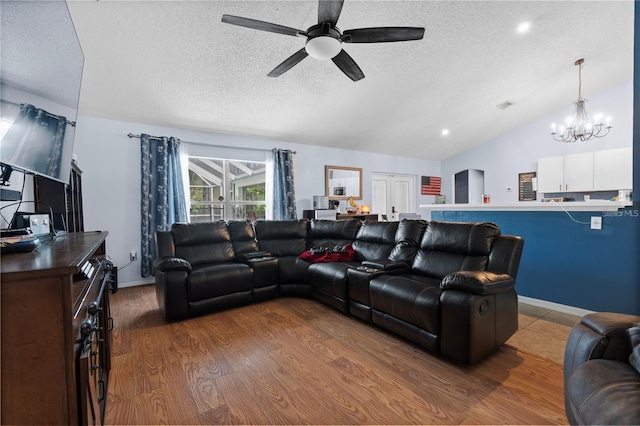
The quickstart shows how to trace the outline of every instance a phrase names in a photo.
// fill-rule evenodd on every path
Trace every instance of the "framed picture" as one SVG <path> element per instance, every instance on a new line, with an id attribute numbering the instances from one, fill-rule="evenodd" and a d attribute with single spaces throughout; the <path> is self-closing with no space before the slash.
<path id="1" fill-rule="evenodd" d="M 362 168 L 335 166 L 326 165 L 325 168 L 325 195 L 331 200 L 343 200 L 351 198 L 359 200 L 362 199 Z"/>
<path id="2" fill-rule="evenodd" d="M 519 201 L 535 201 L 537 198 L 537 193 L 534 189 L 533 181 L 536 177 L 536 172 L 529 172 L 525 173 L 519 173 L 518 183 Z"/>

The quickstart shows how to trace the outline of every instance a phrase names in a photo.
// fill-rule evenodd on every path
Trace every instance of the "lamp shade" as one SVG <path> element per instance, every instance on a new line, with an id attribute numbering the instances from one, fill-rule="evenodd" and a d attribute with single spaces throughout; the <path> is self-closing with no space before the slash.
<path id="1" fill-rule="evenodd" d="M 326 36 L 317 36 L 319 37 L 310 38 L 306 43 L 305 49 L 308 54 L 317 59 L 324 60 L 330 59 L 336 56 L 342 50 L 340 41 L 334 37 Z"/>
<path id="2" fill-rule="evenodd" d="M 362 205 L 361 208 L 361 213 L 370 213 L 370 206 L 368 205 Z"/>

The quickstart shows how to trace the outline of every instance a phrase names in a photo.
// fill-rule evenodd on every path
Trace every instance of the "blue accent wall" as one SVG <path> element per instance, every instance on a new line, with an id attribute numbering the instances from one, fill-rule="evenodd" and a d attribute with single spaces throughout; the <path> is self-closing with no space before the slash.
<path id="1" fill-rule="evenodd" d="M 499 225 L 503 234 L 523 236 L 525 243 L 515 289 L 520 295 L 595 311 L 619 312 L 640 315 L 640 210 L 635 203 L 633 208 L 612 212 L 569 212 L 574 219 L 580 222 L 590 223 L 590 216 L 603 216 L 603 230 L 591 230 L 589 224 L 577 224 L 565 212 L 537 211 L 432 211 L 431 220 L 468 222 L 485 221 L 493 222 Z"/>

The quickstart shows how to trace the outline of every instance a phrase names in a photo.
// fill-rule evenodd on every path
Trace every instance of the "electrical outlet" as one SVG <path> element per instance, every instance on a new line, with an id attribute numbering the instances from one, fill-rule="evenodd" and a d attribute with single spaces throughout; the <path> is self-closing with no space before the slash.
<path id="1" fill-rule="evenodd" d="M 591 229 L 596 230 L 601 230 L 602 228 L 602 217 L 594 216 L 592 216 L 591 219 Z"/>
<path id="2" fill-rule="evenodd" d="M 135 251 L 131 251 L 130 254 L 130 261 L 136 261 L 137 259 L 137 252 Z"/>

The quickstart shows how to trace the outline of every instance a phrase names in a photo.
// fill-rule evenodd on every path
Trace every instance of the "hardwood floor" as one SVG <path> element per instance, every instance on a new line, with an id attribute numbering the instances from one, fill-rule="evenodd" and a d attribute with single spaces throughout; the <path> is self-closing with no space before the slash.
<path id="1" fill-rule="evenodd" d="M 106 423 L 113 424 L 554 424 L 565 423 L 561 364 L 504 346 L 486 360 L 474 366 L 460 365 L 439 357 L 376 327 L 340 313 L 315 301 L 296 298 L 283 298 L 174 323 L 166 324 L 158 311 L 153 285 L 121 288 L 112 298 L 112 315 L 115 321 L 112 367 L 108 392 Z"/>
<path id="2" fill-rule="evenodd" d="M 580 319 L 580 317 L 535 306 L 519 303 L 519 329 L 504 345 L 561 364 L 563 363 L 566 342 L 573 327 Z"/>

